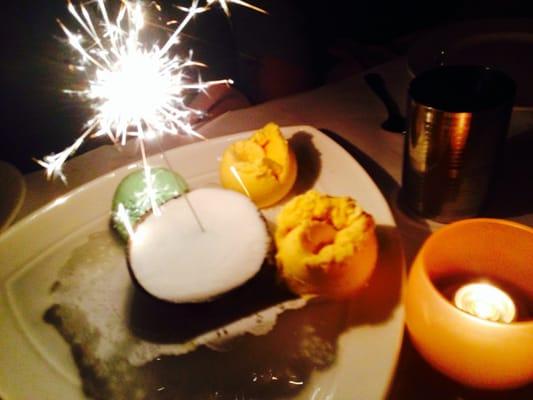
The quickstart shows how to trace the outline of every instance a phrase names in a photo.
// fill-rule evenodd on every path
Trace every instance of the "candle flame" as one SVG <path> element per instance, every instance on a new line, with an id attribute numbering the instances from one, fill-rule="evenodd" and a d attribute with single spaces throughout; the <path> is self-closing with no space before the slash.
<path id="1" fill-rule="evenodd" d="M 461 310 L 477 317 L 486 320 L 496 322 L 510 323 L 516 318 L 516 308 L 514 303 L 510 296 L 502 290 L 488 283 L 472 283 L 463 286 L 457 290 L 454 296 L 454 304 Z"/>

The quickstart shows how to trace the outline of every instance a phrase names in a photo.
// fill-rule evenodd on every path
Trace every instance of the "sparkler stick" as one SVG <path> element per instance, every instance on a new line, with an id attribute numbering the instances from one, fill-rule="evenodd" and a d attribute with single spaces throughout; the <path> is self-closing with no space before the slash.
<path id="1" fill-rule="evenodd" d="M 229 167 L 230 171 L 234 176 L 241 187 L 244 191 L 247 196 L 247 197 L 251 198 L 250 192 L 248 190 L 244 182 L 241 178 L 239 173 L 234 165 L 233 165 Z"/>
<path id="2" fill-rule="evenodd" d="M 189 199 L 186 190 L 182 194 L 182 195 L 188 206 L 201 232 L 205 232 L 205 229 L 197 213 Z M 175 170 L 174 169 L 163 148 L 160 138 L 157 138 L 157 142 L 160 150 L 160 154 L 161 154 L 166 164 L 171 171 Z M 177 179 L 174 175 L 174 179 L 177 184 Z"/>
<path id="3" fill-rule="evenodd" d="M 140 143 L 140 147 L 142 156 L 144 171 L 145 182 L 149 200 L 151 205 L 151 208 L 156 216 L 160 215 L 160 211 L 156 201 L 152 183 L 153 179 L 151 173 L 151 169 L 147 161 L 144 143 L 141 139 Z"/>

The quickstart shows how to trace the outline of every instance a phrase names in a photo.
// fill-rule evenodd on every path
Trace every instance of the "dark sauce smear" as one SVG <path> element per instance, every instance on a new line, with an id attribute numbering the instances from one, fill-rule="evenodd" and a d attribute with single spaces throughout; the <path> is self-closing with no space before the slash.
<path id="1" fill-rule="evenodd" d="M 295 297 L 285 288 L 277 282 L 275 267 L 265 262 L 258 274 L 257 274 L 245 284 L 213 300 L 201 303 L 178 304 L 161 301 L 134 285 L 131 295 L 131 302 L 128 319 L 129 327 L 135 336 L 152 342 L 163 343 L 183 342 L 203 333 L 220 327 L 264 309 Z"/>
<path id="2" fill-rule="evenodd" d="M 245 335 L 229 342 L 225 348 L 218 351 L 203 347 L 185 355 L 160 357 L 140 367 L 133 367 L 118 351 L 116 357 L 105 361 L 94 357 L 91 346 L 99 340 L 98 332 L 72 332 L 65 326 L 58 306 L 51 307 L 45 315 L 45 320 L 54 325 L 71 345 L 72 353 L 81 374 L 85 395 L 97 400 L 126 400 L 143 399 L 173 400 L 272 399 L 293 395 L 303 388 L 313 370 L 319 370 L 332 365 L 335 359 L 337 338 L 341 329 L 339 304 L 331 303 L 310 304 L 301 310 L 288 311 L 280 316 L 274 329 L 264 336 Z M 80 325 L 85 325 L 81 316 Z"/>

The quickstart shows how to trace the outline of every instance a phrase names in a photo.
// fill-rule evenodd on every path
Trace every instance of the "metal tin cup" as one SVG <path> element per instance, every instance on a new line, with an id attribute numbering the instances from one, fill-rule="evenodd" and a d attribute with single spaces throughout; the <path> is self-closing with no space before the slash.
<path id="1" fill-rule="evenodd" d="M 424 72 L 413 79 L 409 87 L 407 135 L 405 139 L 401 198 L 406 205 L 420 216 L 442 222 L 447 222 L 477 215 L 486 196 L 491 178 L 501 157 L 509 124 L 515 93 L 515 85 L 512 79 L 500 71 L 481 66 L 444 66 Z"/>

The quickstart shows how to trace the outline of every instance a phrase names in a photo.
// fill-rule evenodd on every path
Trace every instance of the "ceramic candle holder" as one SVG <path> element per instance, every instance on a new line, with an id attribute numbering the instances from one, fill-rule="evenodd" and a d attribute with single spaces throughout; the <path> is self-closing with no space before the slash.
<path id="1" fill-rule="evenodd" d="M 533 228 L 508 221 L 493 219 L 468 219 L 445 226 L 431 235 L 421 248 L 410 270 L 405 299 L 407 326 L 414 345 L 427 361 L 447 376 L 468 386 L 487 389 L 503 389 L 516 387 L 533 382 L 533 321 L 531 313 L 533 294 Z M 465 286 L 473 280 L 493 283 L 504 291 L 515 301 L 518 317 L 511 323 L 490 321 L 457 308 L 442 282 L 454 282 L 450 290 Z M 498 302 L 497 295 L 492 300 Z"/>

